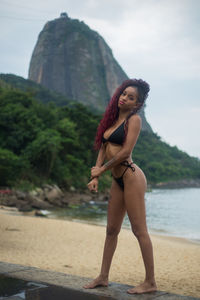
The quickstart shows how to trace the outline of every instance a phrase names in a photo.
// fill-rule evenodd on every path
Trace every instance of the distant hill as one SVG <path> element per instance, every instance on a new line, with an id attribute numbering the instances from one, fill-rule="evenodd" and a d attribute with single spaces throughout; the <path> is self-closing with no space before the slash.
<path id="1" fill-rule="evenodd" d="M 90 167 L 95 164 L 96 154 L 93 150 L 92 152 L 95 133 L 100 119 L 100 115 L 95 114 L 85 106 L 75 101 L 71 102 L 64 106 L 58 106 L 55 104 L 42 103 L 38 95 L 42 98 L 48 100 L 47 94 L 54 99 L 50 94 L 40 93 L 40 86 L 36 84 L 36 90 L 32 85 L 30 93 L 26 86 L 27 81 L 31 86 L 31 82 L 20 78 L 17 86 L 21 88 L 14 88 L 17 84 L 18 76 L 10 75 L 4 78 L 8 78 L 14 80 L 15 84 L 8 83 L 9 81 L 3 80 L 3 75 L 0 78 L 0 186 L 16 186 L 20 188 L 28 187 L 39 186 L 43 183 L 56 183 L 60 186 L 68 189 L 72 186 L 78 189 L 86 189 L 86 185 L 89 179 Z M 133 152 L 133 160 L 138 166 L 142 168 L 147 177 L 148 183 L 155 184 L 161 182 L 166 182 L 187 179 L 200 179 L 200 160 L 190 156 L 176 147 L 172 147 L 165 143 L 155 133 L 144 130 L 141 133 Z M 101 178 L 100 190 L 103 190 L 109 186 L 111 182 L 111 177 L 107 171 Z"/>
<path id="2" fill-rule="evenodd" d="M 78 101 L 91 108 L 95 111 L 103 112 L 115 89 L 128 77 L 113 56 L 112 51 L 101 36 L 97 32 L 92 30 L 83 22 L 76 19 L 70 19 L 65 12 L 60 18 L 47 22 L 43 29 L 40 33 L 31 58 L 29 69 L 29 79 L 41 84 L 49 89 L 60 93 L 71 99 Z M 142 128 L 151 132 L 152 130 L 145 117 L 143 108 L 140 113 L 142 120 Z"/>
<path id="3" fill-rule="evenodd" d="M 23 79 L 25 78 L 12 74 L 0 74 L 0 86 L 5 87 L 7 87 L 22 90 L 20 91 L 28 92 L 38 100 L 44 103 L 53 102 L 57 104 L 55 105 L 61 106 L 69 104 L 71 100 L 61 94 L 51 91 L 40 84 L 34 82 L 34 81 L 27 79 Z"/>

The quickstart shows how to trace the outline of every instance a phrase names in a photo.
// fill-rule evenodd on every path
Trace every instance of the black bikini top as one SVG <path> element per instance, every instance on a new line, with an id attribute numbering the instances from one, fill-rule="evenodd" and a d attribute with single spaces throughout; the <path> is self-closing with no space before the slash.
<path id="1" fill-rule="evenodd" d="M 121 145 L 123 144 L 125 133 L 124 126 L 125 120 L 120 126 L 116 128 L 112 134 L 110 135 L 108 139 L 105 139 L 103 135 L 102 140 L 103 143 L 108 142 L 109 142 Z"/>

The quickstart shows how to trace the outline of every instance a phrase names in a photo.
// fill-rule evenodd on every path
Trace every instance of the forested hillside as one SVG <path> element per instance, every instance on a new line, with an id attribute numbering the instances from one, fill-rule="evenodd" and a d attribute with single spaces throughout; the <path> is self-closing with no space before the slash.
<path id="1" fill-rule="evenodd" d="M 88 181 L 90 168 L 95 162 L 96 154 L 93 150 L 93 142 L 97 126 L 101 116 L 93 114 L 88 108 L 76 102 L 68 106 L 58 107 L 52 102 L 44 104 L 35 99 L 33 92 L 23 91 L 6 86 L 1 84 L 0 91 L 0 186 L 15 186 L 23 188 L 27 187 L 39 186 L 43 183 L 56 183 L 60 186 L 68 189 L 72 186 L 78 189 L 85 189 Z M 197 158 L 193 158 L 175 147 L 171 147 L 162 141 L 156 134 L 142 131 L 139 139 L 133 153 L 133 159 L 144 171 L 150 183 L 187 178 L 200 178 L 200 162 Z M 101 178 L 101 190 L 110 185 L 111 178 L 109 172 Z"/>
<path id="2" fill-rule="evenodd" d="M 43 103 L 47 103 L 52 102 L 56 103 L 57 106 L 69 105 L 70 101 L 70 99 L 65 96 L 62 95 L 49 90 L 41 85 L 33 81 L 28 79 L 23 79 L 25 78 L 12 74 L 0 74 L 0 86 L 2 87 L 6 87 L 12 89 L 18 89 L 22 91 L 29 92 L 29 94 Z"/>

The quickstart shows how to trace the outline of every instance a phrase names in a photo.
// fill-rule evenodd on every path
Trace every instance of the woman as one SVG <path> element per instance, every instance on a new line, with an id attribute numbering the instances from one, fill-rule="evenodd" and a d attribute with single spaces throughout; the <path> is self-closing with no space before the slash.
<path id="1" fill-rule="evenodd" d="M 117 240 L 126 211 L 127 212 L 131 225 L 134 234 L 138 240 L 142 254 L 146 274 L 144 282 L 139 285 L 126 291 L 131 294 L 137 294 L 156 291 L 156 285 L 154 275 L 153 251 L 151 241 L 147 230 L 144 197 L 147 185 L 145 176 L 141 169 L 132 161 L 132 152 L 135 145 L 141 129 L 141 119 L 137 112 L 144 104 L 150 89 L 148 84 L 143 80 L 132 79 L 134 80 L 126 80 L 115 92 L 109 104 L 97 130 L 95 145 L 99 151 L 95 167 L 91 167 L 91 181 L 87 184 L 90 191 L 98 192 L 98 177 L 107 170 L 111 170 L 113 179 L 110 194 L 110 199 L 108 205 L 107 227 L 102 264 L 100 273 L 98 277 L 88 284 L 83 288 L 94 288 L 98 286 L 108 286 L 108 277 L 113 255 L 117 245 Z M 105 159 L 108 161 L 103 165 Z"/>

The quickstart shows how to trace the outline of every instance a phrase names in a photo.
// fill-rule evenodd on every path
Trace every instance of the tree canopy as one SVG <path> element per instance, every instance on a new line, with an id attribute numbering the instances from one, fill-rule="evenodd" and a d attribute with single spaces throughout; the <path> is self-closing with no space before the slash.
<path id="1" fill-rule="evenodd" d="M 96 131 L 101 116 L 93 113 L 85 106 L 76 102 L 61 107 L 52 102 L 45 104 L 35 99 L 34 95 L 28 91 L 23 91 L 5 86 L 0 88 L 0 182 L 0 186 L 23 186 L 24 182 L 28 184 L 37 186 L 43 183 L 56 183 L 60 186 L 68 189 L 72 186 L 78 189 L 85 189 L 90 176 L 90 167 L 95 164 L 97 154 L 93 149 L 93 144 Z M 157 134 L 142 131 L 133 152 L 133 161 L 141 167 L 146 175 L 149 183 L 155 183 L 164 181 L 175 180 L 186 178 L 200 178 L 200 162 L 198 158 L 191 157 L 186 153 L 163 142 Z M 100 191 L 110 185 L 111 179 L 109 173 L 102 175 L 100 186 Z"/>

